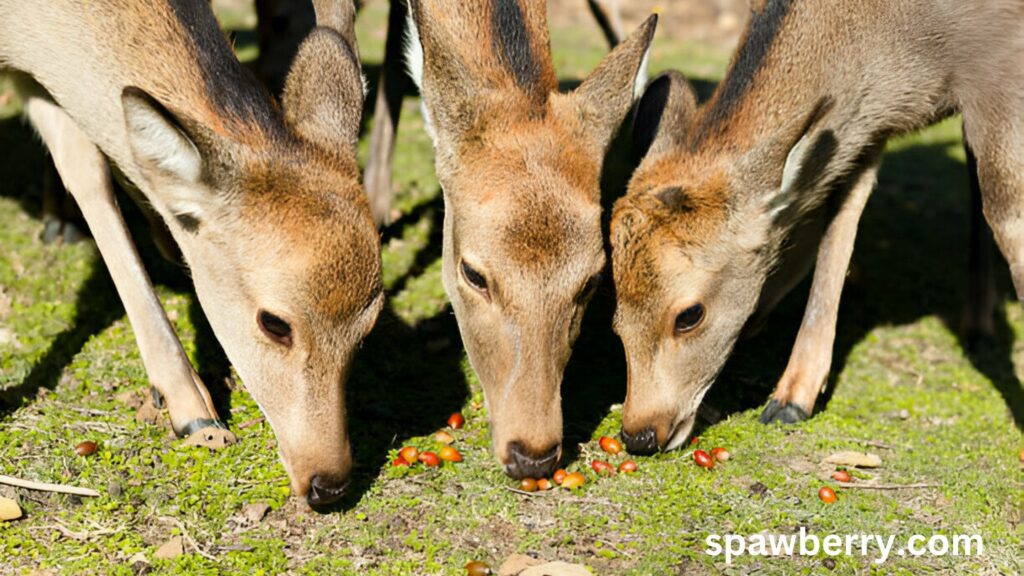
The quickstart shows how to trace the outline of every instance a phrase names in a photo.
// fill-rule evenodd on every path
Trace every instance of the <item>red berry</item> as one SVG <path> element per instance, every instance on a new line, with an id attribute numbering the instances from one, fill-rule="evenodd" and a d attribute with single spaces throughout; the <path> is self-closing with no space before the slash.
<path id="1" fill-rule="evenodd" d="M 833 472 L 831 476 L 834 480 L 841 482 L 851 482 L 852 478 L 851 474 L 845 470 L 838 470 Z"/>
<path id="2" fill-rule="evenodd" d="M 621 463 L 618 468 L 619 472 L 628 473 L 632 473 L 637 471 L 638 467 L 637 462 L 630 460 L 628 460 Z"/>
<path id="3" fill-rule="evenodd" d="M 711 456 L 720 462 L 724 462 L 730 459 L 731 455 L 726 449 L 720 447 L 716 447 L 711 450 Z"/>
<path id="4" fill-rule="evenodd" d="M 820 489 L 818 493 L 820 499 L 826 504 L 830 504 L 836 501 L 837 497 L 835 492 L 831 487 L 825 486 Z"/>
<path id="5" fill-rule="evenodd" d="M 97 451 L 98 447 L 97 443 L 92 441 L 84 441 L 75 446 L 75 452 L 80 456 L 87 456 L 91 455 Z"/>
<path id="6" fill-rule="evenodd" d="M 439 453 L 440 459 L 450 462 L 461 462 L 463 459 L 461 454 L 458 450 L 453 447 L 449 446 L 445 446 L 440 449 Z"/>
<path id="7" fill-rule="evenodd" d="M 566 475 L 561 484 L 562 487 L 570 490 L 579 488 L 583 486 L 585 482 L 585 478 L 581 472 L 574 472 Z"/>
<path id="8" fill-rule="evenodd" d="M 597 474 L 602 475 L 614 475 L 614 469 L 610 463 L 604 461 L 598 460 L 592 461 L 592 468 Z"/>
<path id="9" fill-rule="evenodd" d="M 691 441 L 691 445 L 696 445 L 698 444 L 700 439 L 699 436 L 694 436 Z"/>
<path id="10" fill-rule="evenodd" d="M 546 491 L 552 488 L 552 483 L 550 480 L 543 478 L 537 480 L 537 489 L 542 491 Z"/>
<path id="11" fill-rule="evenodd" d="M 487 565 L 479 561 L 471 561 L 465 565 L 465 568 L 467 576 L 487 576 L 493 573 L 492 572 Z"/>
<path id="12" fill-rule="evenodd" d="M 449 427 L 453 429 L 459 429 L 463 427 L 465 423 L 465 420 L 461 413 L 456 412 L 450 415 L 447 422 Z"/>
<path id="13" fill-rule="evenodd" d="M 567 471 L 564 469 L 558 469 L 553 475 L 552 479 L 556 485 L 561 485 L 567 475 Z"/>
<path id="14" fill-rule="evenodd" d="M 714 461 L 708 453 L 702 450 L 696 450 L 693 455 L 695 461 L 698 466 L 708 469 L 714 468 Z"/>
<path id="15" fill-rule="evenodd" d="M 418 450 L 414 447 L 410 446 L 406 446 L 401 449 L 398 455 L 403 459 L 409 464 L 415 464 L 418 460 L 420 454 Z"/>
<path id="16" fill-rule="evenodd" d="M 519 487 L 521 491 L 529 492 L 533 492 L 537 490 L 538 486 L 537 481 L 532 478 L 524 478 L 520 480 Z"/>
<path id="17" fill-rule="evenodd" d="M 403 467 L 401 466 L 408 467 L 410 464 L 405 459 L 399 456 L 394 459 L 391 463 L 392 467 Z"/>
<path id="18" fill-rule="evenodd" d="M 418 458 L 425 466 L 430 467 L 436 467 L 440 465 L 440 460 L 437 454 L 433 452 L 427 451 L 420 454 Z"/>
<path id="19" fill-rule="evenodd" d="M 602 436 L 599 440 L 599 444 L 602 450 L 610 454 L 615 455 L 619 454 L 623 448 L 621 442 L 614 438 L 607 436 Z"/>

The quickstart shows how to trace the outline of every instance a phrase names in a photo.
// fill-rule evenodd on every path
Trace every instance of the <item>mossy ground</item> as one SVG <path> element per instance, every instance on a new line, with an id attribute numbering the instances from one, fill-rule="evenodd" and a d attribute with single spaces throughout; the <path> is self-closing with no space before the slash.
<path id="1" fill-rule="evenodd" d="M 833 380 L 813 419 L 790 428 L 757 424 L 760 406 L 781 373 L 802 312 L 807 283 L 786 300 L 759 337 L 741 344 L 707 402 L 724 418 L 700 431 L 700 447 L 727 446 L 734 458 L 708 472 L 693 465 L 689 450 L 639 459 L 640 471 L 632 476 L 590 481 L 581 493 L 516 494 L 490 455 L 480 389 L 465 360 L 439 278 L 440 202 L 430 146 L 415 99 L 407 100 L 394 167 L 401 219 L 384 231 L 384 264 L 390 305 L 362 351 L 349 385 L 350 426 L 358 468 L 351 492 L 337 512 L 318 516 L 289 497 L 288 483 L 267 426 L 237 427 L 260 414 L 243 387 L 220 385 L 228 369 L 181 270 L 158 259 L 136 210 L 127 211 L 160 295 L 188 351 L 213 390 L 240 442 L 220 452 L 182 446 L 163 426 L 136 423 L 134 402 L 149 389 L 132 334 L 105 268 L 90 242 L 58 247 L 41 245 L 38 194 L 44 155 L 12 102 L 0 106 L 0 382 L 8 403 L 0 406 L 0 474 L 98 488 L 104 496 L 86 499 L 17 489 L 25 519 L 0 525 L 0 573 L 131 574 L 128 559 L 142 551 L 156 573 L 458 574 L 470 558 L 496 565 L 514 551 L 582 563 L 602 574 L 731 573 L 820 573 L 832 564 L 823 557 L 739 558 L 730 567 L 705 553 L 704 538 L 711 533 L 793 532 L 895 534 L 900 544 L 912 534 L 981 534 L 986 552 L 980 557 L 896 557 L 880 568 L 860 556 L 835 558 L 834 573 L 1021 573 L 1024 488 L 1019 461 L 1024 403 L 1020 380 L 1024 318 L 1003 277 L 997 340 L 968 354 L 955 329 L 966 286 L 967 184 L 958 123 L 953 120 L 891 144 L 875 195 L 864 217 L 838 328 Z M 571 468 L 586 469 L 599 435 L 617 433 L 625 385 L 621 348 L 609 330 L 610 296 L 603 292 L 592 306 L 564 384 L 567 443 Z M 928 488 L 890 491 L 839 489 L 838 503 L 826 506 L 816 496 L 828 473 L 820 460 L 836 450 L 865 448 L 883 457 L 881 469 L 856 475 L 888 484 L 927 483 Z M 388 463 L 401 445 L 431 446 L 430 434 L 458 409 L 469 422 L 456 436 L 466 461 L 431 472 L 391 470 Z M 553 31 L 556 68 L 568 84 L 581 79 L 603 55 L 597 31 L 583 26 Z M 723 72 L 727 54 L 660 38 L 651 59 L 653 67 L 680 66 L 707 90 Z M 360 21 L 361 48 L 373 80 L 380 60 L 385 5 L 373 1 Z M 186 554 L 172 560 L 152 560 L 152 554 L 169 536 L 187 533 Z M 273 511 L 255 525 L 238 516 L 243 505 L 267 502 Z M 72 447 L 85 438 L 101 443 L 96 456 L 79 458 Z M 228 27 L 251 26 L 251 14 L 226 14 Z M 255 51 L 238 36 L 243 56 Z"/>

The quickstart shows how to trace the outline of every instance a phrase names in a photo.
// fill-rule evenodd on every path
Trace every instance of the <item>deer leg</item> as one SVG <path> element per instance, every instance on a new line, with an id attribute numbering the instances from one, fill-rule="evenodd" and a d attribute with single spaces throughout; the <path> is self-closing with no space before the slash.
<path id="1" fill-rule="evenodd" d="M 878 157 L 855 180 L 838 211 L 827 227 L 819 249 L 809 299 L 800 329 L 786 368 L 768 405 L 761 415 L 761 423 L 775 422 L 792 423 L 804 420 L 812 413 L 815 402 L 830 372 L 840 297 L 853 250 L 859 220 L 875 183 L 878 166 Z"/>
<path id="2" fill-rule="evenodd" d="M 157 298 L 123 220 L 115 198 L 110 171 L 104 156 L 67 114 L 49 99 L 33 95 L 26 101 L 26 113 L 50 151 L 58 172 L 69 191 L 77 201 L 88 224 L 121 298 L 134 331 L 142 359 L 152 383 L 167 402 L 173 429 L 181 437 L 202 430 L 203 434 L 221 440 L 224 446 L 234 441 L 234 437 L 219 420 L 208 392 L 191 365 Z"/>
<path id="3" fill-rule="evenodd" d="M 993 266 L 993 234 L 983 216 L 982 198 L 977 169 L 977 160 L 968 142 L 964 142 L 970 181 L 970 215 L 968 299 L 964 310 L 962 322 L 962 331 L 969 346 L 973 347 L 980 341 L 994 337 L 994 316 L 997 300 Z"/>
<path id="4" fill-rule="evenodd" d="M 620 5 L 619 0 L 587 0 L 588 5 L 611 48 L 615 48 L 622 40 L 625 34 L 621 17 Z"/>
<path id="5" fill-rule="evenodd" d="M 399 123 L 403 99 L 408 89 L 408 78 L 402 65 L 404 33 L 407 9 L 402 1 L 393 0 L 390 6 L 384 61 L 381 67 L 373 117 L 373 125 L 369 142 L 369 152 L 364 174 L 364 184 L 374 218 L 379 225 L 389 223 L 393 198 L 392 171 L 393 157 L 397 128 Z"/>

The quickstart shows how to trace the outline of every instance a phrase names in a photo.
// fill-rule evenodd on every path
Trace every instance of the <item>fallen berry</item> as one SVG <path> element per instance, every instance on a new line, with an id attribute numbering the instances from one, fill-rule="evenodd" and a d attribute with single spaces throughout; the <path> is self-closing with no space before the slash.
<path id="1" fill-rule="evenodd" d="M 403 457 L 399 456 L 394 459 L 391 463 L 392 467 L 403 467 L 401 466 L 407 467 L 411 465 L 406 461 Z"/>
<path id="2" fill-rule="evenodd" d="M 714 466 L 714 461 L 708 453 L 702 450 L 696 450 L 693 455 L 695 461 L 698 466 L 708 469 L 712 469 Z"/>
<path id="3" fill-rule="evenodd" d="M 414 447 L 410 446 L 406 446 L 401 449 L 399 453 L 399 457 L 400 457 L 410 464 L 414 464 L 418 461 L 419 455 L 419 451 Z"/>
<path id="4" fill-rule="evenodd" d="M 465 420 L 461 413 L 456 412 L 450 415 L 447 422 L 449 427 L 453 429 L 459 429 L 463 427 L 465 423 Z"/>
<path id="5" fill-rule="evenodd" d="M 440 459 L 445 461 L 452 462 L 461 462 L 463 459 L 461 453 L 456 449 L 450 446 L 445 446 L 440 449 L 439 454 Z"/>
<path id="6" fill-rule="evenodd" d="M 610 475 L 614 474 L 614 469 L 610 463 L 604 461 L 598 460 L 593 461 L 591 466 L 595 473 L 599 475 Z"/>
<path id="7" fill-rule="evenodd" d="M 614 438 L 607 436 L 602 436 L 599 440 L 599 444 L 602 450 L 610 454 L 615 455 L 619 454 L 623 448 L 621 442 Z"/>
<path id="8" fill-rule="evenodd" d="M 489 567 L 481 561 L 471 561 L 465 565 L 465 568 L 467 576 L 487 576 L 492 573 Z"/>
<path id="9" fill-rule="evenodd" d="M 696 445 L 698 444 L 700 439 L 699 436 L 694 436 L 691 441 L 691 445 Z"/>
<path id="10" fill-rule="evenodd" d="M 724 448 L 718 447 L 712 449 L 711 456 L 720 462 L 724 462 L 728 461 L 731 457 L 730 452 Z"/>
<path id="11" fill-rule="evenodd" d="M 455 439 L 451 434 L 444 430 L 440 430 L 434 434 L 434 440 L 440 443 L 448 445 L 454 443 Z"/>
<path id="12" fill-rule="evenodd" d="M 833 472 L 831 476 L 834 480 L 841 482 L 851 482 L 852 478 L 851 474 L 845 470 L 838 470 Z"/>
<path id="13" fill-rule="evenodd" d="M 428 451 L 420 453 L 418 458 L 425 466 L 430 467 L 436 467 L 440 465 L 440 460 L 437 454 L 433 452 Z"/>
<path id="14" fill-rule="evenodd" d="M 546 478 L 542 478 L 537 480 L 537 488 L 542 491 L 546 491 L 552 488 L 552 482 Z"/>
<path id="15" fill-rule="evenodd" d="M 825 486 L 820 489 L 818 493 L 820 499 L 826 504 L 830 504 L 836 501 L 837 497 L 835 492 L 832 488 Z"/>
<path id="16" fill-rule="evenodd" d="M 520 480 L 519 487 L 520 490 L 526 492 L 533 492 L 537 490 L 538 486 L 537 481 L 532 478 L 524 478 Z"/>
<path id="17" fill-rule="evenodd" d="M 585 478 L 581 472 L 574 472 L 566 475 L 561 484 L 562 487 L 572 490 L 583 486 L 585 482 Z"/>
<path id="18" fill-rule="evenodd" d="M 556 485 L 561 485 L 564 480 L 567 475 L 567 471 L 564 469 L 558 469 L 553 475 L 552 479 Z"/>
<path id="19" fill-rule="evenodd" d="M 91 455 L 97 451 L 98 447 L 96 443 L 92 441 L 84 441 L 75 446 L 75 452 L 80 456 L 87 456 Z"/>
<path id="20" fill-rule="evenodd" d="M 618 468 L 619 472 L 626 473 L 632 473 L 637 471 L 638 467 L 637 462 L 630 460 L 628 460 L 621 463 Z"/>

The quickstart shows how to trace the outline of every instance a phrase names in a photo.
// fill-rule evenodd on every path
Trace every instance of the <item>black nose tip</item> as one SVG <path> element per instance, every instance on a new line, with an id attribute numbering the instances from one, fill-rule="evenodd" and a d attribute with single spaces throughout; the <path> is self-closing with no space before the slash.
<path id="1" fill-rule="evenodd" d="M 509 444 L 510 461 L 505 468 L 507 474 L 515 479 L 528 478 L 541 478 L 549 476 L 555 469 L 558 463 L 559 455 L 559 444 L 555 444 L 551 448 L 540 453 L 536 453 L 530 450 L 517 440 Z"/>
<path id="2" fill-rule="evenodd" d="M 322 508 L 335 503 L 341 499 L 347 486 L 347 481 L 344 480 L 336 481 L 324 476 L 316 475 L 311 480 L 310 489 L 306 496 L 307 502 L 312 508 Z"/>
<path id="3" fill-rule="evenodd" d="M 656 432 L 653 427 L 649 426 L 634 434 L 630 434 L 624 427 L 621 433 L 622 440 L 625 444 L 628 451 L 633 454 L 646 455 L 653 454 L 659 450 Z"/>

